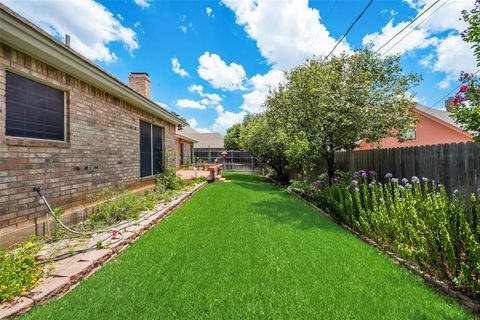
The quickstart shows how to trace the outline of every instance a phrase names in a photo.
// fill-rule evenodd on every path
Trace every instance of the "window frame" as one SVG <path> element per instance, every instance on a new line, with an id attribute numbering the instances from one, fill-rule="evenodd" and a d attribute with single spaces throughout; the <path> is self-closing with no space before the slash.
<path id="1" fill-rule="evenodd" d="M 10 67 L 5 67 L 5 121 L 4 125 L 5 135 L 7 142 L 18 141 L 36 142 L 48 144 L 56 144 L 59 146 L 63 146 L 69 142 L 69 102 L 70 92 L 67 88 L 57 85 L 46 80 L 18 70 Z M 25 79 L 35 82 L 53 89 L 63 92 L 63 140 L 51 139 L 38 138 L 30 137 L 7 135 L 6 131 L 7 123 L 6 114 L 8 106 L 6 97 L 7 85 L 7 72 L 9 72 Z"/>

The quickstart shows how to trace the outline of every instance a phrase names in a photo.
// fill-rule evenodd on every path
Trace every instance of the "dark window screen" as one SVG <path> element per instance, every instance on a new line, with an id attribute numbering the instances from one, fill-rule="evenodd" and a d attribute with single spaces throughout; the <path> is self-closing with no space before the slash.
<path id="1" fill-rule="evenodd" d="M 154 161 L 153 166 L 153 173 L 156 174 L 163 173 L 164 171 L 164 156 L 163 139 L 164 135 L 163 128 L 152 125 L 153 139 L 152 143 L 153 147 L 153 157 Z"/>
<path id="2" fill-rule="evenodd" d="M 18 75 L 8 71 L 6 73 L 6 135 L 10 136 L 43 139 L 64 141 L 64 92 Z"/>
<path id="3" fill-rule="evenodd" d="M 180 143 L 180 165 L 184 165 L 184 144 L 182 143 Z"/>
<path id="4" fill-rule="evenodd" d="M 146 122 L 140 120 L 140 176 L 145 177 L 150 176 L 164 172 L 164 129 Z"/>
<path id="5" fill-rule="evenodd" d="M 140 122 L 140 176 L 143 177 L 152 175 L 152 171 L 151 142 L 151 124 L 141 121 Z"/>

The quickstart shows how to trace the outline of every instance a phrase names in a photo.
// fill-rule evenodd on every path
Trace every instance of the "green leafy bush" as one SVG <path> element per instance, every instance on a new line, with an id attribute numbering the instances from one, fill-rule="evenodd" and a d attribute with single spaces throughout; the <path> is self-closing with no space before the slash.
<path id="1" fill-rule="evenodd" d="M 176 172 L 174 168 L 169 168 L 162 174 L 157 176 L 156 180 L 157 186 L 162 185 L 168 190 L 172 190 L 181 189 L 183 186 L 182 179 L 176 175 Z"/>
<path id="2" fill-rule="evenodd" d="M 377 182 L 374 172 L 366 172 L 362 170 L 353 174 L 336 175 L 334 183 L 330 186 L 323 179 L 312 184 L 295 180 L 289 188 L 323 208 L 333 217 L 375 240 L 386 248 L 415 263 L 424 270 L 436 276 L 475 298 L 480 298 L 480 196 L 473 194 L 469 197 L 470 205 L 466 205 L 465 198 L 456 190 L 450 198 L 443 186 L 425 178 L 414 177 L 410 180 L 404 178 L 400 180 L 387 174 L 384 183 Z"/>
<path id="3" fill-rule="evenodd" d="M 0 249 L 0 302 L 7 301 L 12 298 L 21 295 L 26 294 L 29 289 L 35 285 L 40 277 L 42 276 L 43 270 L 40 266 L 37 266 L 38 260 L 37 256 L 42 247 L 32 237 L 32 240 L 19 245 L 18 247 L 13 250 L 7 251 Z"/>

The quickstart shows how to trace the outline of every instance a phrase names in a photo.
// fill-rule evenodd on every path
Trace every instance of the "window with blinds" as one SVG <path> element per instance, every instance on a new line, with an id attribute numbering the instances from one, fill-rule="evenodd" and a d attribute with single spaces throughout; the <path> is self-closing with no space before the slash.
<path id="1" fill-rule="evenodd" d="M 18 75 L 7 70 L 6 75 L 6 136 L 65 141 L 65 92 Z"/>

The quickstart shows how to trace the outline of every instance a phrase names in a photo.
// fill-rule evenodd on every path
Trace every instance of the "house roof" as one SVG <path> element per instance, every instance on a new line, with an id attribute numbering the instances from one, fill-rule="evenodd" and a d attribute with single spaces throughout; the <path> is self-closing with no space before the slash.
<path id="1" fill-rule="evenodd" d="M 183 140 L 194 143 L 194 144 L 198 142 L 198 141 L 187 134 L 185 134 L 183 130 L 184 130 L 185 127 L 182 127 L 181 131 L 176 128 L 175 136 L 178 138 L 181 138 Z"/>
<path id="2" fill-rule="evenodd" d="M 89 83 L 139 108 L 164 120 L 171 123 L 184 126 L 188 125 L 186 121 L 168 111 L 151 100 L 138 93 L 123 82 L 110 74 L 71 48 L 66 46 L 61 42 L 17 13 L 0 3 L 0 41 L 7 44 L 12 47 L 24 52 L 54 67 Z"/>
<path id="3" fill-rule="evenodd" d="M 182 135 L 189 137 L 197 141 L 195 144 L 195 148 L 224 149 L 224 140 L 223 136 L 218 133 L 201 133 L 190 127 L 186 126 L 180 131 Z"/>
<path id="4" fill-rule="evenodd" d="M 455 123 L 454 119 L 452 119 L 449 112 L 445 110 L 428 107 L 425 106 L 420 104 L 417 104 L 416 109 L 431 116 L 436 118 L 453 126 L 459 129 L 462 129 L 459 125 Z"/>

